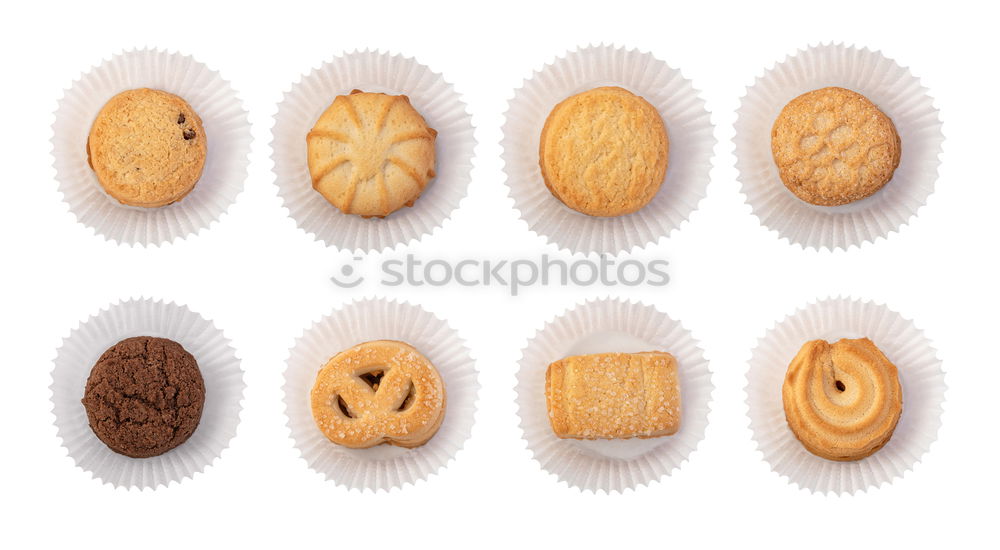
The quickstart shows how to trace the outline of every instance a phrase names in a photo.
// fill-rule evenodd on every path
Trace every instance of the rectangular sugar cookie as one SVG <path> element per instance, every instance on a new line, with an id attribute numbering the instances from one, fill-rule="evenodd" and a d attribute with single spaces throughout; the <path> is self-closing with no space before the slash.
<path id="1" fill-rule="evenodd" d="M 546 399 L 550 423 L 557 437 L 579 439 L 618 439 L 635 437 L 648 438 L 672 435 L 680 428 L 681 398 L 675 358 L 670 353 L 654 351 L 638 353 L 605 353 L 567 357 L 549 364 L 546 374 Z"/>

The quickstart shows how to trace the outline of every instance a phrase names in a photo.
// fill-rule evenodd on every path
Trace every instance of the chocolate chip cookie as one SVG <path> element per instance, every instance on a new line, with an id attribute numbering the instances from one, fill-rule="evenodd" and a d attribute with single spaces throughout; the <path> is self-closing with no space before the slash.
<path id="1" fill-rule="evenodd" d="M 159 90 L 144 88 L 124 91 L 110 99 L 100 111 L 91 128 L 87 144 L 88 160 L 101 185 L 108 194 L 123 204 L 148 208 L 164 206 L 180 200 L 192 190 L 201 177 L 207 154 L 207 137 L 200 118 L 186 101 L 175 95 Z"/>

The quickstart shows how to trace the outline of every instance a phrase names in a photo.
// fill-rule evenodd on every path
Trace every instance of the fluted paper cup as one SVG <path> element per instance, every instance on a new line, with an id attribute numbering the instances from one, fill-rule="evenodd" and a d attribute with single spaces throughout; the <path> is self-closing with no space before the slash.
<path id="1" fill-rule="evenodd" d="M 217 73 L 191 57 L 162 50 L 143 49 L 127 51 L 113 56 L 85 73 L 66 90 L 55 113 L 52 143 L 58 189 L 78 221 L 109 240 L 128 245 L 159 245 L 189 236 L 208 228 L 226 212 L 242 190 L 247 176 L 248 158 L 252 139 L 247 113 L 232 86 Z M 108 100 L 122 91 L 144 87 L 158 89 L 177 95 L 187 101 L 202 120 L 207 139 L 207 156 L 201 177 L 190 193 L 178 202 L 157 208 L 145 208 L 122 205 L 103 190 L 88 162 L 87 143 L 90 129 L 98 113 Z"/>
<path id="2" fill-rule="evenodd" d="M 52 375 L 51 396 L 58 436 L 77 466 L 101 481 L 117 487 L 155 489 L 192 477 L 214 463 L 235 435 L 240 420 L 241 402 L 245 385 L 240 361 L 227 338 L 214 324 L 185 306 L 148 299 L 132 299 L 109 306 L 79 325 L 63 342 L 57 353 Z M 106 350 L 123 339 L 137 336 L 149 336 L 170 339 L 182 345 L 197 361 L 205 386 L 205 401 L 200 423 L 188 440 L 164 454 L 149 458 L 132 458 L 113 452 L 92 432 L 82 401 L 91 369 Z"/>
<path id="3" fill-rule="evenodd" d="M 604 299 L 584 303 L 551 321 L 531 339 L 523 350 L 517 379 L 516 396 L 521 428 L 529 449 L 542 468 L 570 486 L 589 491 L 621 492 L 659 480 L 681 466 L 704 437 L 713 387 L 707 361 L 699 344 L 681 324 L 651 306 L 620 300 Z M 545 391 L 545 376 L 548 364 L 571 355 L 611 352 L 638 352 L 655 350 L 670 352 L 677 359 L 681 396 L 681 427 L 675 435 L 649 439 L 603 440 L 560 439 L 553 433 L 547 411 Z"/>
<path id="4" fill-rule="evenodd" d="M 556 59 L 528 78 L 510 100 L 503 130 L 503 157 L 508 185 L 516 207 L 530 230 L 573 252 L 615 254 L 652 243 L 678 229 L 705 196 L 715 140 L 709 114 L 697 90 L 680 72 L 648 53 L 607 45 L 583 47 Z M 566 97 L 600 86 L 620 86 L 644 98 L 657 109 L 664 121 L 669 139 L 668 167 L 663 185 L 650 203 L 635 213 L 614 217 L 594 217 L 571 210 L 548 191 L 541 174 L 538 151 L 542 127 L 551 110 Z"/>
<path id="5" fill-rule="evenodd" d="M 384 299 L 368 299 L 353 302 L 329 314 L 306 330 L 291 349 L 285 373 L 284 400 L 291 436 L 309 467 L 326 478 L 350 489 L 378 491 L 414 484 L 446 467 L 470 436 L 474 420 L 479 385 L 475 365 L 464 342 L 446 322 L 418 306 Z M 341 446 L 329 441 L 316 425 L 311 411 L 310 393 L 320 369 L 336 354 L 363 342 L 384 339 L 402 341 L 412 345 L 436 367 L 445 383 L 447 399 L 445 416 L 436 434 L 424 445 L 410 449 L 386 444 L 364 449 L 354 449 Z"/>
<path id="6" fill-rule="evenodd" d="M 804 248 L 846 249 L 883 238 L 905 226 L 926 202 L 937 181 L 943 137 L 939 114 L 928 91 L 910 71 L 878 52 L 839 44 L 824 44 L 800 51 L 768 70 L 749 87 L 741 102 L 736 123 L 735 150 L 742 191 L 762 225 Z M 891 181 L 870 197 L 847 205 L 831 207 L 812 205 L 797 198 L 782 183 L 771 153 L 771 129 L 782 108 L 791 100 L 804 93 L 829 86 L 843 87 L 864 95 L 892 119 L 901 140 L 901 159 Z"/>
<path id="7" fill-rule="evenodd" d="M 748 373 L 747 395 L 748 413 L 753 436 L 764 459 L 774 471 L 791 483 L 814 492 L 839 494 L 863 491 L 891 483 L 918 463 L 937 438 L 946 388 L 941 362 L 933 345 L 915 324 L 882 304 L 847 298 L 831 298 L 810 304 L 787 317 L 767 332 L 754 349 Z M 803 344 L 816 338 L 831 341 L 862 337 L 870 338 L 896 366 L 902 389 L 903 412 L 889 442 L 874 454 L 858 461 L 842 462 L 823 459 L 806 450 L 787 425 L 782 400 L 782 386 L 788 366 Z"/>
<path id="8" fill-rule="evenodd" d="M 441 226 L 459 206 L 471 181 L 472 159 L 476 143 L 471 118 L 461 97 L 444 78 L 412 58 L 367 50 L 337 56 L 306 75 L 288 91 L 279 105 L 273 130 L 272 155 L 279 196 L 298 227 L 329 246 L 360 252 L 379 251 L 422 238 Z M 383 218 L 368 218 L 342 213 L 313 188 L 307 161 L 306 136 L 324 111 L 330 106 L 336 96 L 349 94 L 353 89 L 408 96 L 412 105 L 438 133 L 435 141 L 436 175 L 411 207 L 401 209 Z"/>

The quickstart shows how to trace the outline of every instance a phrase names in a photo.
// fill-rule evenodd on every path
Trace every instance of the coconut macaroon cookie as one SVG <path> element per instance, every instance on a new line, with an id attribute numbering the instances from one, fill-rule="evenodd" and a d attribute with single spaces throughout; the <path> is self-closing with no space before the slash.
<path id="1" fill-rule="evenodd" d="M 874 194 L 890 181 L 901 157 L 901 141 L 893 123 L 878 107 L 861 94 L 840 87 L 827 87 L 800 95 L 787 104 L 774 122 L 771 141 L 773 157 L 784 185 L 796 196 L 807 203 L 823 206 L 838 206 L 861 200 Z"/>
<path id="2" fill-rule="evenodd" d="M 559 103 L 549 114 L 542 129 L 539 150 L 539 163 L 545 184 L 553 195 L 571 209 L 591 216 L 610 217 L 628 214 L 639 210 L 654 198 L 665 178 L 668 160 L 668 138 L 666 128 L 658 111 L 646 100 L 620 87 L 599 87 L 572 96 Z"/>
<path id="3" fill-rule="evenodd" d="M 831 344 L 821 339 L 805 343 L 788 367 L 782 388 L 783 405 L 788 425 L 796 437 L 809 452 L 826 459 L 837 461 L 856 461 L 874 454 L 890 440 L 902 413 L 902 390 L 896 367 L 869 338 L 843 339 Z"/>
<path id="4" fill-rule="evenodd" d="M 143 88 L 124 91 L 110 99 L 99 112 L 91 128 L 87 143 L 88 161 L 101 185 L 108 194 L 123 204 L 141 207 L 160 207 L 180 200 L 192 190 L 201 176 L 207 153 L 207 140 L 201 120 L 188 103 L 178 96 L 159 90 Z"/>
<path id="5" fill-rule="evenodd" d="M 405 95 L 391 95 L 354 90 L 351 94 L 338 96 L 320 117 L 307 135 L 308 165 L 314 189 L 342 212 L 367 217 L 384 217 L 406 206 L 412 206 L 435 174 L 435 141 L 437 132 L 431 128 Z"/>

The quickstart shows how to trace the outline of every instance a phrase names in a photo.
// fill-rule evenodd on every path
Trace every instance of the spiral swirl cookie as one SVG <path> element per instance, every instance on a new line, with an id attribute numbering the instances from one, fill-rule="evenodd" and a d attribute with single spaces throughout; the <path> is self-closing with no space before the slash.
<path id="1" fill-rule="evenodd" d="M 159 90 L 145 88 L 124 91 L 113 97 L 101 109 L 92 125 L 87 142 L 88 161 L 105 191 L 122 204 L 148 208 L 164 206 L 179 201 L 193 189 L 201 176 L 207 155 L 207 139 L 201 120 L 188 103 L 178 96 Z"/>
<path id="2" fill-rule="evenodd" d="M 412 448 L 425 444 L 437 431 L 443 419 L 446 406 L 445 386 L 436 368 L 412 346 L 398 341 L 381 340 L 363 343 L 335 355 L 319 372 L 311 393 L 311 407 L 315 424 L 331 442 L 351 448 L 367 448 L 383 443 Z"/>
<path id="3" fill-rule="evenodd" d="M 308 161 L 313 187 L 341 212 L 368 217 L 384 217 L 405 206 L 412 206 L 434 176 L 436 131 L 431 129 L 405 96 L 363 92 L 355 90 L 349 95 L 337 96 L 328 109 L 323 113 L 307 136 Z"/>
<path id="4" fill-rule="evenodd" d="M 666 175 L 669 143 L 666 128 L 658 111 L 647 100 L 619 87 L 600 87 L 571 96 L 559 103 L 549 114 L 542 129 L 539 150 L 539 164 L 545 184 L 551 193 L 569 208 L 595 217 L 610 217 L 633 213 L 648 204 L 660 189 Z"/>
<path id="5" fill-rule="evenodd" d="M 902 413 L 902 393 L 896 366 L 868 338 L 843 339 L 833 344 L 820 340 L 806 342 L 788 367 L 782 389 L 783 402 L 787 423 L 797 438 L 808 451 L 823 458 L 838 461 L 855 461 L 870 456 L 884 446 L 891 437 Z"/>
<path id="6" fill-rule="evenodd" d="M 823 206 L 838 206 L 861 200 L 874 194 L 890 181 L 901 157 L 901 142 L 892 120 L 863 95 L 843 88 L 829 87 L 799 95 L 784 107 L 773 125 L 771 143 L 773 157 L 784 185 L 800 199 L 811 204 Z"/>

